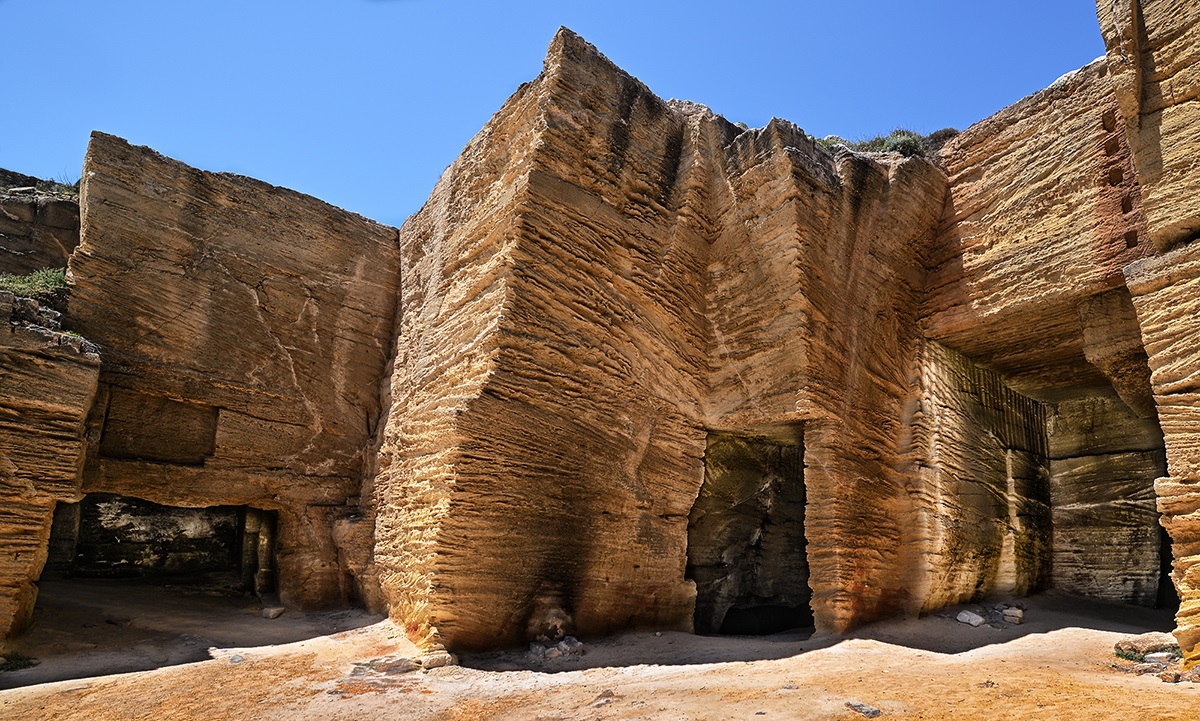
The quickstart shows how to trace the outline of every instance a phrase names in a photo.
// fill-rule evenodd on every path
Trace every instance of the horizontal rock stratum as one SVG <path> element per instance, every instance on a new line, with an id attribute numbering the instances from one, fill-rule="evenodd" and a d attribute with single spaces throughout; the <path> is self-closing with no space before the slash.
<path id="1" fill-rule="evenodd" d="M 640 627 L 738 633 L 807 624 L 835 633 L 886 616 L 917 614 L 992 595 L 1018 596 L 1051 587 L 1107 600 L 1155 606 L 1181 598 L 1178 636 L 1189 661 L 1200 660 L 1200 551 L 1196 302 L 1197 169 L 1193 163 L 1196 60 L 1180 49 L 1200 45 L 1200 11 L 1166 2 L 1100 4 L 1108 55 L 959 134 L 931 158 L 830 149 L 783 119 L 747 130 L 692 102 L 664 101 L 567 29 L 556 34 L 539 77 L 519 88 L 446 171 L 424 207 L 397 230 L 249 178 L 199 171 L 99 132 L 91 139 L 81 187 L 81 241 L 69 260 L 75 289 L 64 325 L 99 345 L 99 358 L 64 367 L 62 381 L 83 389 L 59 426 L 76 474 L 12 528 L 25 544 L 44 544 L 54 506 L 94 494 L 126 496 L 172 507 L 234 506 L 244 523 L 241 574 L 255 590 L 276 589 L 285 605 L 306 608 L 357 602 L 388 611 L 425 648 L 483 649 Z M 26 566 L 0 566 L 6 607 L 25 608 L 43 556 Z M 1160 572 L 1174 554 L 1174 589 Z"/>

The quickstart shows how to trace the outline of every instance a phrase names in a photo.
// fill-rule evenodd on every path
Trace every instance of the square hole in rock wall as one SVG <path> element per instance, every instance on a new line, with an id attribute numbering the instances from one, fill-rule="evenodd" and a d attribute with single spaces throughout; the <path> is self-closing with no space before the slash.
<path id="1" fill-rule="evenodd" d="M 144 460 L 186 465 L 200 465 L 215 451 L 218 409 L 208 405 L 182 402 L 159 396 L 145 394 L 114 387 L 110 393 L 100 444 L 100 455 L 107 458 Z"/>
<path id="2" fill-rule="evenodd" d="M 695 630 L 702 634 L 762 635 L 813 626 L 804 522 L 806 497 L 803 467 L 804 456 L 801 426 L 791 425 L 767 431 L 742 433 L 710 432 L 705 455 L 705 480 L 689 518 L 687 576 L 697 583 Z"/>

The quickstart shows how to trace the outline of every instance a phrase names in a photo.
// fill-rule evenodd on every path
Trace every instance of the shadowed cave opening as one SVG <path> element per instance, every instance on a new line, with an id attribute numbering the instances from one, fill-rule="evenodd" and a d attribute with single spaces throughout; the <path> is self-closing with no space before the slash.
<path id="1" fill-rule="evenodd" d="M 54 514 L 44 579 L 141 579 L 151 584 L 203 587 L 209 590 L 265 596 L 275 593 L 275 543 L 277 523 L 276 513 L 246 506 L 174 507 L 135 498 L 108 494 L 89 494 L 79 503 L 59 504 Z"/>
<path id="2" fill-rule="evenodd" d="M 1048 470 L 1052 522 L 1050 587 L 1091 598 L 1152 608 L 1177 609 L 1179 600 L 1170 577 L 1173 555 L 1169 536 L 1161 526 L 1153 480 L 1166 474 L 1166 459 L 1161 430 L 1153 413 L 1137 413 L 1109 389 L 1100 388 L 1059 400 L 1050 408 Z"/>
<path id="3" fill-rule="evenodd" d="M 220 657 L 222 649 L 288 643 L 360 627 L 380 620 L 360 608 L 307 613 L 279 607 L 276 595 L 276 557 L 278 520 L 275 512 L 246 506 L 174 507 L 123 496 L 93 493 L 78 503 L 60 503 L 54 514 L 47 562 L 37 583 L 38 595 L 30 625 L 9 643 L 13 651 L 39 660 L 35 667 L 0 675 L 0 689 L 62 680 L 144 670 Z"/>
<path id="4" fill-rule="evenodd" d="M 1180 605 L 1180 599 L 1170 574 L 1173 568 L 1173 547 L 1169 533 L 1163 527 L 1158 528 L 1160 540 L 1160 571 L 1155 608 L 1160 609 L 1166 609 L 1174 612 L 1178 610 Z"/>
<path id="5" fill-rule="evenodd" d="M 1021 596 L 1047 589 L 1105 602 L 1171 610 L 1179 604 L 1170 577 L 1173 550 L 1158 513 L 1155 479 L 1167 476 L 1166 452 L 1137 314 L 1129 290 L 1119 285 L 1078 301 L 1073 306 L 1040 309 L 1018 323 L 965 339 L 968 346 L 952 351 L 936 343 L 930 346 L 929 390 L 942 417 L 933 464 L 950 481 L 938 489 L 961 507 L 969 495 L 975 523 L 990 538 L 1004 537 L 999 574 L 991 568 L 991 555 L 981 542 L 957 544 L 977 553 L 974 574 L 982 582 L 969 600 L 977 603 L 989 595 Z M 944 564 L 952 573 L 960 564 Z M 1003 563 L 1014 556 L 1020 563 Z M 1045 332 L 1028 333 L 1032 326 Z"/>
<path id="6" fill-rule="evenodd" d="M 687 577 L 696 583 L 697 591 L 694 624 L 697 634 L 764 635 L 813 627 L 804 521 L 806 497 L 803 468 L 804 460 L 802 425 L 788 425 L 747 432 L 710 432 L 706 446 L 704 482 L 689 517 Z"/>

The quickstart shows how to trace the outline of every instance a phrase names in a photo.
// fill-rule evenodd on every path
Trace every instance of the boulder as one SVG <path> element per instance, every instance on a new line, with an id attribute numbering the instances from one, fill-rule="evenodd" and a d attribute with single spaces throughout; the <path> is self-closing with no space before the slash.
<path id="1" fill-rule="evenodd" d="M 974 627 L 978 627 L 986 623 L 986 619 L 982 616 L 970 610 L 962 610 L 957 614 L 956 619 L 957 621 Z"/>
<path id="2" fill-rule="evenodd" d="M 1143 658 L 1148 654 L 1164 652 L 1169 653 L 1177 653 L 1179 649 L 1179 644 L 1171 634 L 1160 632 L 1151 632 L 1123 638 L 1115 644 L 1114 649 L 1118 654 Z"/>

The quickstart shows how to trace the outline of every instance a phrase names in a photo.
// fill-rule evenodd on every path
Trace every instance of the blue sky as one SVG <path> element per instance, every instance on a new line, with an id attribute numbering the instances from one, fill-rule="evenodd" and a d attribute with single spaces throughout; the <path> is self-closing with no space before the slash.
<path id="1" fill-rule="evenodd" d="M 1104 53 L 1092 2 L 1085 0 L 1009 0 L 1003 3 L 853 0 L 814 2 L 630 2 L 391 0 L 209 0 L 195 4 L 162 0 L 0 0 L 0 25 L 5 33 L 5 108 L 0 113 L 0 167 L 43 177 L 77 179 L 90 130 L 104 130 L 204 169 L 242 173 L 298 190 L 395 226 L 422 204 L 445 167 L 520 83 L 537 76 L 546 47 L 560 24 L 570 27 L 661 96 L 702 102 L 731 120 L 759 126 L 778 115 L 819 136 L 835 133 L 853 139 L 905 127 L 927 133 L 946 126 L 964 128 Z"/>

